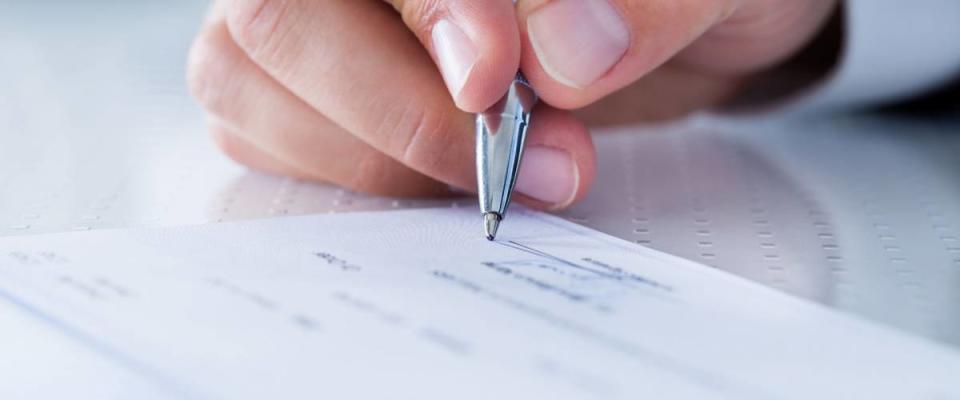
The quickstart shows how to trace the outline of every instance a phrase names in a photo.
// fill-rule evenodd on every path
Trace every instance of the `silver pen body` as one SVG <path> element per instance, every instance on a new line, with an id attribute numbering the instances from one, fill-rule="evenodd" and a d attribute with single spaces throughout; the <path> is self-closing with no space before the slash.
<path id="1" fill-rule="evenodd" d="M 506 213 L 517 178 L 532 110 L 537 101 L 537 96 L 522 75 L 518 73 L 504 97 L 485 112 L 478 114 L 476 120 L 476 155 L 478 186 L 480 208 L 483 216 L 485 235 L 490 241 L 494 238 L 500 222 Z"/>

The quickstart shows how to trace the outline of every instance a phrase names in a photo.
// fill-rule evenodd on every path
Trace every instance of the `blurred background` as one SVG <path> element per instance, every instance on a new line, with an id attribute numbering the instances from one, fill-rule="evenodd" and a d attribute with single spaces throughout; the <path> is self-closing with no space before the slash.
<path id="1" fill-rule="evenodd" d="M 886 112 L 788 120 L 727 120 L 702 114 L 668 125 L 597 130 L 595 136 L 600 153 L 598 181 L 588 199 L 561 216 L 624 239 L 696 261 L 822 304 L 943 343 L 960 347 L 960 119 L 954 114 L 924 115 Z M 262 174 L 234 165 L 218 152 L 206 134 L 201 110 L 189 97 L 184 81 L 186 53 L 207 7 L 206 1 L 6 1 L 0 4 L 0 236 L 98 229 L 196 224 L 291 215 L 416 207 L 477 207 L 472 197 L 455 200 L 413 200 L 364 196 L 327 185 Z"/>

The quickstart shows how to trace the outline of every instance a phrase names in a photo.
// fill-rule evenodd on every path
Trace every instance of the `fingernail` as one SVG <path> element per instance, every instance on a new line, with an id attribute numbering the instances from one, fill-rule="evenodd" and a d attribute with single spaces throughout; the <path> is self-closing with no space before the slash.
<path id="1" fill-rule="evenodd" d="M 554 79 L 568 86 L 582 88 L 590 85 L 606 73 L 621 59 L 629 44 L 629 30 L 616 9 L 606 0 L 554 0 L 541 7 L 528 17 L 527 24 L 529 37 L 535 52 L 545 71 Z"/>
<path id="2" fill-rule="evenodd" d="M 441 20 L 434 25 L 431 35 L 434 47 L 438 60 L 441 73 L 453 98 L 457 98 L 478 58 L 478 52 L 477 47 L 465 33 L 453 23 L 447 20 Z"/>
<path id="3" fill-rule="evenodd" d="M 524 152 L 518 179 L 515 187 L 518 192 L 550 204 L 555 208 L 560 208 L 569 205 L 574 199 L 578 185 L 579 178 L 578 167 L 568 152 L 560 149 L 542 146 L 530 146 Z"/>

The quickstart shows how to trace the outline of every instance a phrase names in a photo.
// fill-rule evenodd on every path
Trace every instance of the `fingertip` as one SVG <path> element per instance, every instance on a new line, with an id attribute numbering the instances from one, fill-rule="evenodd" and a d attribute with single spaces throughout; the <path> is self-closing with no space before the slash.
<path id="1" fill-rule="evenodd" d="M 525 0 L 519 9 L 523 51 L 521 61 L 522 70 L 545 102 L 561 109 L 572 109 L 581 107 L 598 98 L 597 87 L 603 85 L 621 62 L 630 48 L 632 32 L 623 14 L 622 6 L 611 0 Z"/>
<path id="2" fill-rule="evenodd" d="M 457 107 L 466 112 L 483 112 L 502 97 L 519 68 L 521 49 L 515 11 L 510 0 L 500 0 L 481 3 L 463 0 L 445 2 L 445 9 L 433 20 L 429 38 L 429 46 L 446 85 Z"/>
<path id="3" fill-rule="evenodd" d="M 706 31 L 729 15 L 741 2 L 731 0 L 702 2 L 610 0 L 526 0 L 521 3 L 519 13 L 523 50 L 521 60 L 522 70 L 545 102 L 560 109 L 576 109 L 590 104 L 633 83 L 661 66 Z"/>
<path id="4" fill-rule="evenodd" d="M 596 152 L 588 130 L 585 125 L 569 112 L 542 105 L 535 110 L 516 188 L 519 201 L 529 206 L 542 209 L 553 210 L 566 208 L 582 199 L 588 193 L 596 172 Z"/>
<path id="5" fill-rule="evenodd" d="M 479 113 L 487 110 L 503 97 L 512 83 L 518 71 L 519 53 L 515 60 L 496 61 L 500 58 L 505 58 L 502 54 L 498 55 L 493 52 L 488 53 L 487 60 L 480 61 L 475 67 L 460 93 L 454 97 L 454 102 L 459 109 L 471 113 Z"/>

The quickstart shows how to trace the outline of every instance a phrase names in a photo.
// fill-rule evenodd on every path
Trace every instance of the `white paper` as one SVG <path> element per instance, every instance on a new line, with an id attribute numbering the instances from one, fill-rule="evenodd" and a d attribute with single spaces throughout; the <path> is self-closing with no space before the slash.
<path id="1" fill-rule="evenodd" d="M 471 210 L 433 209 L 288 218 L 169 229 L 119 230 L 5 238 L 0 241 L 0 322 L 3 326 L 0 397 L 143 398 L 436 398 L 440 399 L 543 398 L 668 398 L 799 399 L 822 398 L 960 399 L 960 355 L 953 349 L 859 320 L 700 265 L 613 238 L 547 215 L 516 209 L 503 224 L 497 243 L 481 238 L 479 216 Z"/>

